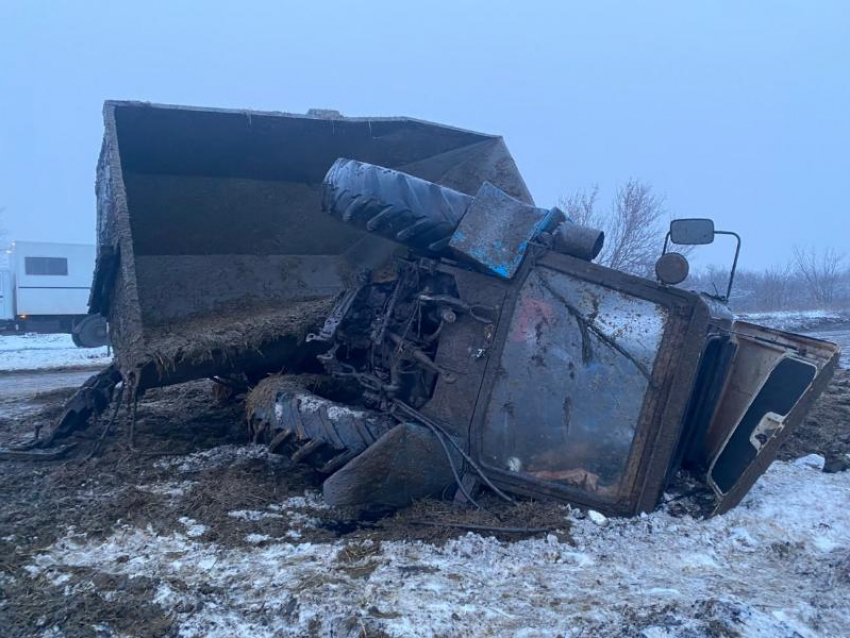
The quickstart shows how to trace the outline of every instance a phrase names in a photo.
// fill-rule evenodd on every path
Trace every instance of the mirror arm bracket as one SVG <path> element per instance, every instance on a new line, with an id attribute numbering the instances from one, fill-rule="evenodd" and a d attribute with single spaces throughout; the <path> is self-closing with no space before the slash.
<path id="1" fill-rule="evenodd" d="M 734 237 L 737 243 L 729 278 L 726 294 L 724 298 L 724 302 L 728 303 L 731 293 L 741 246 L 741 237 L 736 233 L 732 231 L 723 231 L 715 230 L 715 235 L 729 235 Z"/>
<path id="2" fill-rule="evenodd" d="M 725 296 L 721 299 L 724 303 L 728 303 L 730 297 L 737 266 L 741 245 L 741 238 L 736 232 L 715 230 L 713 235 L 728 235 L 734 237 L 737 243 Z M 667 253 L 668 246 L 671 236 L 670 230 L 666 234 L 663 247 L 662 254 L 663 255 Z"/>

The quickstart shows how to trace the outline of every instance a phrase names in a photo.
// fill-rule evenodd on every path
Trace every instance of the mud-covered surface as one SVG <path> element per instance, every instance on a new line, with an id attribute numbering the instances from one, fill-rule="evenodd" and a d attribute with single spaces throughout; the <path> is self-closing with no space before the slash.
<path id="1" fill-rule="evenodd" d="M 79 434 L 69 458 L 59 461 L 0 462 L 0 632 L 5 636 L 460 636 L 744 636 L 749 635 L 828 636 L 849 622 L 846 600 L 850 593 L 850 516 L 845 506 L 850 492 L 850 473 L 824 474 L 815 457 L 775 464 L 738 509 L 709 521 L 694 520 L 673 502 L 646 518 L 609 520 L 548 503 L 507 504 L 485 497 L 484 512 L 446 502 L 424 501 L 390 517 L 356 520 L 323 504 L 318 475 L 247 441 L 241 402 L 217 404 L 207 381 L 148 392 L 140 403 L 132 451 L 127 423 L 123 418 L 107 433 L 93 458 L 85 459 L 103 430 L 104 421 Z M 787 458 L 815 452 L 840 451 L 834 440 L 847 441 L 849 385 L 844 371 L 782 454 Z M 38 424 L 53 421 L 70 390 L 54 390 L 47 394 L 19 401 L 15 410 L 0 413 L 0 446 L 25 440 Z M 532 529 L 524 532 L 492 532 L 491 527 Z"/>
<path id="2" fill-rule="evenodd" d="M 287 308 L 267 309 L 246 315 L 222 308 L 216 315 L 200 316 L 176 322 L 151 326 L 118 364 L 129 369 L 141 368 L 140 383 L 143 387 L 155 387 L 159 385 L 242 371 L 267 370 L 277 367 L 281 370 L 300 361 L 310 349 L 305 349 L 305 339 L 308 333 L 318 328 L 333 305 L 331 298 L 287 304 Z"/>
<path id="3" fill-rule="evenodd" d="M 421 540 L 439 545 L 467 533 L 469 526 L 547 529 L 569 542 L 569 524 L 562 509 L 530 503 L 504 507 L 493 499 L 485 512 L 446 502 L 421 502 L 394 516 L 383 512 L 369 520 L 354 520 L 348 512 L 330 510 L 320 501 L 321 478 L 305 467 L 248 442 L 241 402 L 217 403 L 210 382 L 196 382 L 148 392 L 140 403 L 131 450 L 126 415 L 121 415 L 100 443 L 93 458 L 88 458 L 109 417 L 70 440 L 76 448 L 62 461 L 0 461 L 0 625 L 3 636 L 39 635 L 57 626 L 67 636 L 112 635 L 96 629 L 102 625 L 119 635 L 147 636 L 176 635 L 175 610 L 155 600 L 158 588 L 168 585 L 162 578 L 129 577 L 78 566 L 63 574 L 33 572 L 33 559 L 42 551 L 69 538 L 86 538 L 88 543 L 108 543 L 115 530 L 135 529 L 159 538 L 181 533 L 188 539 L 242 552 L 282 541 L 293 545 L 332 544 L 340 540 L 378 547 L 382 541 Z M 62 388 L 20 401 L 14 414 L 0 413 L 0 447 L 28 441 L 37 425 L 49 426 L 72 391 Z M 496 533 L 505 540 L 545 535 L 535 531 Z M 222 594 L 202 587 L 202 596 Z M 137 557 L 128 555 L 115 560 L 130 561 Z"/>
<path id="4" fill-rule="evenodd" d="M 850 371 L 843 369 L 837 369 L 831 382 L 802 423 L 786 442 L 779 454 L 779 459 L 791 459 L 812 453 L 817 453 L 824 457 L 828 464 L 840 464 L 850 453 Z"/>

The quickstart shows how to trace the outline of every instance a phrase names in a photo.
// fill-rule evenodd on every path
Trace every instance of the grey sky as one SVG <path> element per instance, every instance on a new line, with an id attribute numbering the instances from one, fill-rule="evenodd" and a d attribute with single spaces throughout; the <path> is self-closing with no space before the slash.
<path id="1" fill-rule="evenodd" d="M 313 107 L 334 108 L 346 115 L 408 115 L 504 136 L 538 204 L 554 205 L 559 196 L 596 183 L 607 200 L 616 185 L 633 176 L 653 184 L 676 216 L 714 216 L 720 227 L 737 230 L 744 236 L 743 267 L 762 267 L 787 259 L 794 243 L 850 249 L 850 197 L 850 3 L 844 2 L 468 2 L 143 2 L 32 2 L 1 0 L 0 5 L 0 206 L 6 207 L 2 220 L 11 238 L 56 241 L 94 242 L 93 176 L 101 137 L 101 103 L 106 98 L 297 112 Z"/>

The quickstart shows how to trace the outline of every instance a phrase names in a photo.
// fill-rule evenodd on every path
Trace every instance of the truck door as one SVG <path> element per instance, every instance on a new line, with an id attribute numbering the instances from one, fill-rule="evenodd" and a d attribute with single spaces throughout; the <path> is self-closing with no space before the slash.
<path id="1" fill-rule="evenodd" d="M 733 324 L 731 340 L 737 347 L 726 382 L 700 451 L 703 468 L 707 468 L 706 481 L 717 497 L 716 513 L 723 513 L 737 504 L 774 458 L 779 448 L 808 410 L 811 404 L 830 380 L 838 361 L 839 349 L 835 344 L 808 337 L 782 332 L 740 321 Z"/>

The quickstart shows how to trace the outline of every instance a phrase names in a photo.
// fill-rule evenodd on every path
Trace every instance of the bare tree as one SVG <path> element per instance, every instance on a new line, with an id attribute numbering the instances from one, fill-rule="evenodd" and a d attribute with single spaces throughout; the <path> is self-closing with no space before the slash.
<path id="1" fill-rule="evenodd" d="M 809 292 L 816 303 L 822 306 L 830 306 L 835 300 L 842 273 L 842 264 L 846 256 L 832 248 L 827 248 L 819 250 L 813 248 L 805 249 L 795 245 L 794 250 L 794 264 L 798 275 L 804 280 Z"/>
<path id="2" fill-rule="evenodd" d="M 608 236 L 609 248 L 607 259 L 609 267 L 646 276 L 652 272 L 653 265 L 660 252 L 663 230 L 660 223 L 665 214 L 663 199 L 653 194 L 650 186 L 635 180 L 631 180 L 617 191 L 612 207 L 611 223 Z"/>
<path id="3" fill-rule="evenodd" d="M 606 235 L 605 246 L 597 261 L 605 266 L 643 276 L 651 275 L 655 261 L 660 254 L 665 230 L 662 223 L 666 216 L 663 197 L 653 194 L 652 187 L 632 178 L 617 191 L 608 214 L 602 213 L 597 207 L 598 187 L 576 193 L 570 197 L 561 199 L 559 204 L 574 222 L 602 229 Z"/>
<path id="4" fill-rule="evenodd" d="M 756 302 L 760 309 L 771 310 L 777 310 L 784 309 L 788 302 L 790 290 L 792 286 L 792 264 L 784 264 L 768 268 L 760 275 Z"/>
<path id="5" fill-rule="evenodd" d="M 597 211 L 596 206 L 598 195 L 598 185 L 595 185 L 588 190 L 582 190 L 575 193 L 568 198 L 562 197 L 559 202 L 559 206 L 568 216 L 574 222 L 580 225 L 603 229 L 606 221 L 601 214 Z"/>

